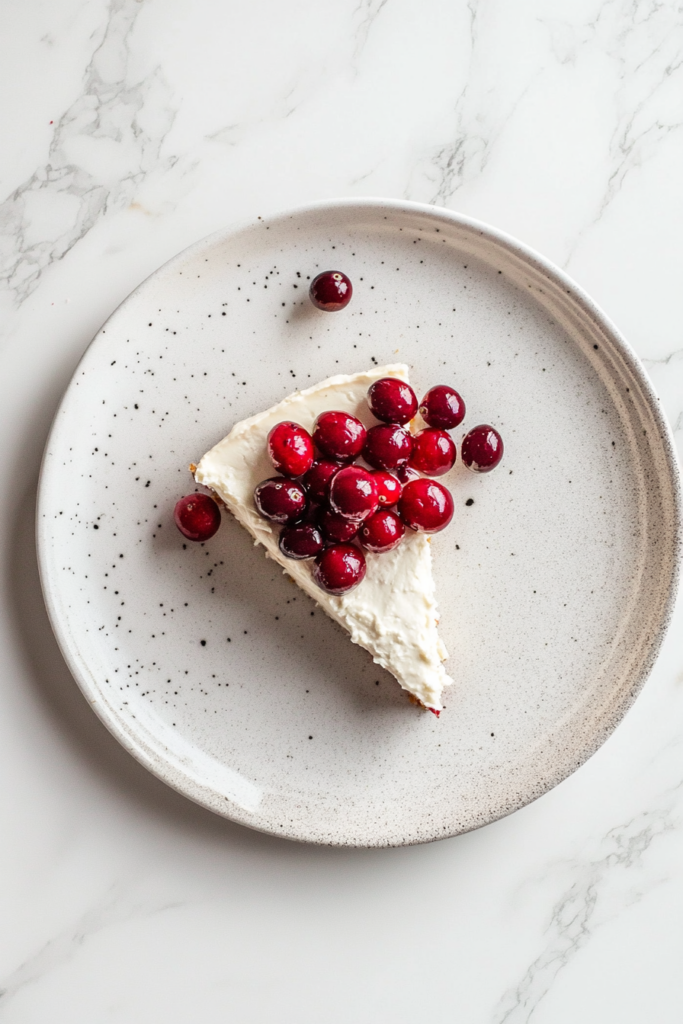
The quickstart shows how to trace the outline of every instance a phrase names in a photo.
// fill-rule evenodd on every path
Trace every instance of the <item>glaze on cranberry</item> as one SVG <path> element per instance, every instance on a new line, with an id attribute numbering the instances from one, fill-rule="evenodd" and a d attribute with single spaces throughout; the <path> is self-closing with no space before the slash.
<path id="1" fill-rule="evenodd" d="M 327 271 L 319 274 L 314 278 L 310 286 L 309 295 L 312 302 L 318 309 L 325 311 L 338 311 L 346 307 L 351 299 L 353 291 L 350 279 L 343 273 L 339 271 Z"/>
<path id="2" fill-rule="evenodd" d="M 360 526 L 360 522 L 350 520 L 332 511 L 328 508 L 324 508 L 319 511 L 317 522 L 324 539 L 329 542 L 339 543 L 351 541 L 356 535 Z"/>
<path id="3" fill-rule="evenodd" d="M 359 540 L 364 547 L 375 553 L 383 553 L 394 549 L 401 541 L 405 532 L 405 526 L 397 514 L 387 509 L 381 509 L 363 523 L 359 532 Z"/>
<path id="4" fill-rule="evenodd" d="M 329 486 L 329 504 L 332 511 L 346 518 L 357 522 L 361 522 L 376 511 L 378 506 L 378 494 L 376 481 L 371 473 L 358 466 L 347 466 L 334 475 Z"/>
<path id="5" fill-rule="evenodd" d="M 419 431 L 413 438 L 413 450 L 408 464 L 413 468 L 428 476 L 434 477 L 443 475 L 452 468 L 456 460 L 456 446 L 448 433 L 442 430 L 429 427 Z"/>
<path id="6" fill-rule="evenodd" d="M 317 557 L 313 567 L 313 576 L 317 584 L 324 590 L 334 595 L 340 595 L 348 592 L 362 581 L 366 572 L 366 563 L 362 551 L 354 545 L 348 544 L 336 544 L 326 549 Z"/>
<path id="7" fill-rule="evenodd" d="M 449 430 L 459 426 L 465 416 L 465 403 L 459 394 L 452 387 L 445 385 L 438 385 L 431 388 L 423 398 L 419 408 L 423 418 L 429 426 L 443 430 Z"/>
<path id="8" fill-rule="evenodd" d="M 382 470 L 375 470 L 372 475 L 376 482 L 377 486 L 379 507 L 390 507 L 397 503 L 401 493 L 401 484 L 396 476 Z"/>
<path id="9" fill-rule="evenodd" d="M 463 462 L 470 470 L 480 473 L 489 472 L 499 464 L 503 456 L 504 448 L 502 437 L 491 425 L 483 424 L 475 427 L 466 434 L 461 445 L 461 453 Z"/>
<path id="10" fill-rule="evenodd" d="M 313 440 L 316 446 L 326 459 L 348 462 L 352 461 L 360 455 L 366 438 L 366 430 L 362 423 L 356 418 L 347 413 L 338 411 L 329 411 L 321 414 L 316 421 L 313 432 Z"/>
<path id="11" fill-rule="evenodd" d="M 322 551 L 324 543 L 321 531 L 309 522 L 283 528 L 280 535 L 279 544 L 280 551 L 287 557 L 300 560 L 314 557 Z"/>
<path id="12" fill-rule="evenodd" d="M 404 487 L 398 506 L 399 514 L 406 525 L 419 532 L 434 533 L 443 530 L 451 521 L 454 509 L 452 496 L 444 486 L 437 481 L 421 478 L 410 482 Z"/>
<path id="13" fill-rule="evenodd" d="M 174 510 L 174 519 L 177 527 L 181 534 L 189 540 L 196 542 L 201 542 L 210 539 L 217 531 L 221 523 L 221 515 L 219 507 L 212 497 L 203 493 L 194 493 L 181 498 L 176 504 Z"/>
<path id="14" fill-rule="evenodd" d="M 257 510 L 262 517 L 270 521 L 282 524 L 290 524 L 302 518 L 306 512 L 307 504 L 307 498 L 304 488 L 300 483 L 280 477 L 275 477 L 263 481 L 255 488 L 254 499 Z"/>
<path id="15" fill-rule="evenodd" d="M 339 463 L 326 460 L 315 461 L 304 477 L 303 482 L 311 499 L 319 503 L 323 503 L 327 500 L 329 484 L 331 479 L 342 467 Z"/>
<path id="16" fill-rule="evenodd" d="M 381 424 L 371 428 L 368 432 L 363 450 L 363 457 L 373 468 L 392 471 L 406 465 L 411 455 L 413 444 L 412 436 L 398 424 Z"/>
<path id="17" fill-rule="evenodd" d="M 275 470 L 289 477 L 297 477 L 306 473 L 311 467 L 314 455 L 313 442 L 310 434 L 296 422 L 286 421 L 278 424 L 269 431 L 267 442 L 268 452 Z"/>
<path id="18" fill-rule="evenodd" d="M 386 423 L 397 423 L 403 425 L 413 418 L 418 408 L 418 402 L 415 393 L 410 385 L 396 378 L 389 377 L 380 379 L 372 384 L 368 391 L 368 400 L 371 410 L 376 418 Z"/>

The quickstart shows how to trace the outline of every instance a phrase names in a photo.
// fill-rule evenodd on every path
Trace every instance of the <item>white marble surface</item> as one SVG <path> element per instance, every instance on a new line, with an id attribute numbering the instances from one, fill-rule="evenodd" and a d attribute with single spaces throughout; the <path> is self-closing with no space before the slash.
<path id="1" fill-rule="evenodd" d="M 495 223 L 559 262 L 600 302 L 644 359 L 681 443 L 683 439 L 683 104 L 683 5 L 650 0 L 319 0 L 194 0 L 36 0 L 5 3 L 0 11 L 0 289 L 2 528 L 0 771 L 2 803 L 0 938 L 0 1019 L 6 1024 L 69 1020 L 70 1024 L 271 1024 L 412 1024 L 417 1020 L 474 1024 L 679 1023 L 683 996 L 683 607 L 679 610 L 654 673 L 634 708 L 608 743 L 572 778 L 527 809 L 474 834 L 425 847 L 366 852 L 306 848 L 252 833 L 203 812 L 157 782 L 125 754 L 92 715 L 60 659 L 41 602 L 33 542 L 33 506 L 40 457 L 55 405 L 83 349 L 105 317 L 143 277 L 186 244 L 232 220 L 314 199 L 342 195 L 389 195 L 439 203 Z"/>

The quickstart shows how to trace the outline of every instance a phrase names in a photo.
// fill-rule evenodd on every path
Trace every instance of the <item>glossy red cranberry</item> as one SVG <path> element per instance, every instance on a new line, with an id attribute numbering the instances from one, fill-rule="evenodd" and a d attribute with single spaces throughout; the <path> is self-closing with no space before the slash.
<path id="1" fill-rule="evenodd" d="M 437 481 L 420 478 L 409 483 L 404 487 L 398 507 L 399 514 L 405 523 L 414 530 L 427 533 L 434 533 L 444 529 L 451 521 L 454 509 L 453 499 L 449 491 Z"/>
<path id="2" fill-rule="evenodd" d="M 300 560 L 314 557 L 322 551 L 324 544 L 322 534 L 313 524 L 303 523 L 293 526 L 285 527 L 280 534 L 279 543 L 280 551 L 287 557 Z"/>
<path id="3" fill-rule="evenodd" d="M 483 473 L 488 472 L 495 468 L 502 459 L 504 448 L 502 437 L 492 426 L 484 424 L 475 427 L 466 434 L 461 445 L 461 453 L 464 464 L 474 472 Z"/>
<path id="4" fill-rule="evenodd" d="M 254 499 L 257 510 L 262 517 L 270 521 L 282 524 L 291 524 L 303 517 L 307 507 L 307 498 L 304 488 L 300 483 L 280 477 L 275 477 L 263 481 L 255 488 Z"/>
<path id="5" fill-rule="evenodd" d="M 316 446 L 326 459 L 335 460 L 346 462 L 352 461 L 360 455 L 366 438 L 366 430 L 362 423 L 356 418 L 347 413 L 338 411 L 323 412 L 317 419 L 313 431 L 313 440 Z"/>
<path id="6" fill-rule="evenodd" d="M 177 527 L 184 537 L 192 541 L 199 542 L 208 540 L 216 533 L 221 523 L 221 514 L 218 506 L 214 499 L 203 493 L 194 493 L 181 498 L 176 504 L 174 510 L 174 519 Z"/>
<path id="7" fill-rule="evenodd" d="M 423 398 L 419 408 L 423 418 L 429 426 L 444 430 L 449 430 L 458 426 L 463 420 L 465 416 L 465 403 L 457 391 L 446 385 L 437 385 L 429 390 Z"/>
<path id="8" fill-rule="evenodd" d="M 363 451 L 363 458 L 374 468 L 389 471 L 395 470 L 408 463 L 413 447 L 413 437 L 398 424 L 381 424 L 371 428 L 368 432 Z"/>
<path id="9" fill-rule="evenodd" d="M 332 511 L 328 507 L 320 511 L 318 517 L 318 525 L 325 540 L 331 542 L 337 543 L 348 542 L 353 539 L 356 535 L 360 526 L 360 522 L 350 520 Z"/>
<path id="10" fill-rule="evenodd" d="M 373 383 L 368 390 L 368 401 L 371 409 L 376 418 L 387 423 L 405 424 L 414 416 L 418 408 L 418 402 L 415 393 L 410 385 L 399 379 L 390 377 L 381 379 Z"/>
<path id="11" fill-rule="evenodd" d="M 366 572 L 366 564 L 364 556 L 361 550 L 352 544 L 338 544 L 327 548 L 317 557 L 313 567 L 313 576 L 317 584 L 324 590 L 335 595 L 341 595 L 351 590 L 363 580 Z"/>
<path id="12" fill-rule="evenodd" d="M 398 546 L 405 534 L 405 526 L 397 514 L 387 509 L 381 509 L 363 523 L 359 532 L 359 539 L 362 545 L 369 550 L 376 553 L 388 552 Z"/>
<path id="13" fill-rule="evenodd" d="M 402 486 L 403 486 L 412 480 L 420 479 L 419 473 L 408 465 L 405 465 L 396 470 L 396 474 Z"/>
<path id="14" fill-rule="evenodd" d="M 425 428 L 417 433 L 413 439 L 414 443 L 409 465 L 413 468 L 428 476 L 436 477 L 442 475 L 450 470 L 456 461 L 456 447 L 450 435 L 443 430 L 432 428 Z"/>
<path id="15" fill-rule="evenodd" d="M 378 496 L 377 485 L 372 473 L 358 466 L 347 466 L 334 475 L 331 481 L 329 489 L 329 504 L 332 511 L 346 518 L 357 522 L 361 522 L 376 511 L 378 506 Z"/>
<path id="16" fill-rule="evenodd" d="M 279 472 L 289 477 L 296 477 L 305 474 L 312 466 L 314 455 L 312 436 L 306 430 L 297 423 L 286 421 L 278 424 L 269 432 L 267 441 L 268 453 L 275 469 Z"/>
<path id="17" fill-rule="evenodd" d="M 394 505 L 398 502 L 401 491 L 401 484 L 396 476 L 381 470 L 375 470 L 372 475 L 376 482 L 378 494 L 378 500 L 380 507 L 389 507 Z"/>
<path id="18" fill-rule="evenodd" d="M 337 271 L 327 271 L 317 275 L 310 284 L 309 295 L 311 300 L 316 307 L 324 311 L 338 311 L 346 307 L 351 299 L 353 291 L 351 281 L 344 273 Z"/>
<path id="19" fill-rule="evenodd" d="M 321 503 L 327 501 L 329 483 L 332 478 L 342 467 L 340 463 L 324 460 L 319 460 L 314 462 L 310 469 L 305 475 L 303 481 L 311 500 Z"/>

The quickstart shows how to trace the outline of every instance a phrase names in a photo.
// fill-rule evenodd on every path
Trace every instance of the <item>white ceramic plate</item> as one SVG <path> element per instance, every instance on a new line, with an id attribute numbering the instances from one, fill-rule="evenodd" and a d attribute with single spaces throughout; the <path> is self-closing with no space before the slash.
<path id="1" fill-rule="evenodd" d="M 206 807 L 257 829 L 301 840 L 364 846 L 421 842 L 470 830 L 520 807 L 561 781 L 595 751 L 622 717 L 649 673 L 669 616 L 678 568 L 680 500 L 671 438 L 652 390 L 637 359 L 590 300 L 558 270 L 511 238 L 449 211 L 397 201 L 363 200 L 319 204 L 212 236 L 189 249 L 154 274 L 114 313 L 88 350 L 66 393 L 47 446 L 40 487 L 38 533 L 41 573 L 49 613 L 64 655 L 92 707 L 122 744 L 156 775 Z M 505 462 L 492 474 L 478 478 L 457 465 L 448 478 L 457 505 L 453 524 L 433 541 L 437 587 L 453 685 L 440 720 L 411 706 L 397 684 L 301 593 L 229 517 L 207 545 L 184 544 L 171 519 L 175 500 L 194 487 L 186 469 L 238 421 L 331 374 L 397 361 L 407 361 L 418 396 L 436 382 L 454 383 L 467 402 L 466 429 L 482 421 L 498 425 L 506 442 Z M 322 314 L 307 301 L 308 279 L 322 269 L 343 269 L 355 283 L 353 303 L 342 313 Z"/>

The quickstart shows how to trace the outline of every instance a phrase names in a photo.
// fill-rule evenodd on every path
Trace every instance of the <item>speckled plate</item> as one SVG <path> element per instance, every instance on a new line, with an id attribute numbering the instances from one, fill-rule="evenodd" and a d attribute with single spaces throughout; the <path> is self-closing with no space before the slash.
<path id="1" fill-rule="evenodd" d="M 38 533 L 40 565 L 47 606 L 66 660 L 92 707 L 122 744 L 151 771 L 194 800 L 243 824 L 291 839 L 362 846 L 416 843 L 464 832 L 511 812 L 555 786 L 596 750 L 626 712 L 650 670 L 669 617 L 679 561 L 680 497 L 670 433 L 639 361 L 594 304 L 563 274 L 515 240 L 449 211 L 397 201 L 367 200 L 318 204 L 211 236 L 155 272 L 114 314 L 89 347 L 66 393 L 47 446 L 40 486 Z M 171 519 L 175 500 L 193 487 L 187 468 L 240 420 L 331 374 L 397 361 L 408 362 L 418 395 L 436 382 L 453 382 L 468 403 L 464 430 L 480 422 L 494 422 L 506 438 L 505 463 L 489 476 L 476 477 L 457 465 L 447 479 L 457 503 L 453 524 L 433 542 L 437 587 L 453 685 L 440 720 L 410 705 L 396 683 L 300 592 L 229 517 L 207 545 L 184 544 Z M 354 281 L 354 301 L 343 313 L 321 314 L 306 300 L 309 277 L 331 267 L 345 270 Z"/>

